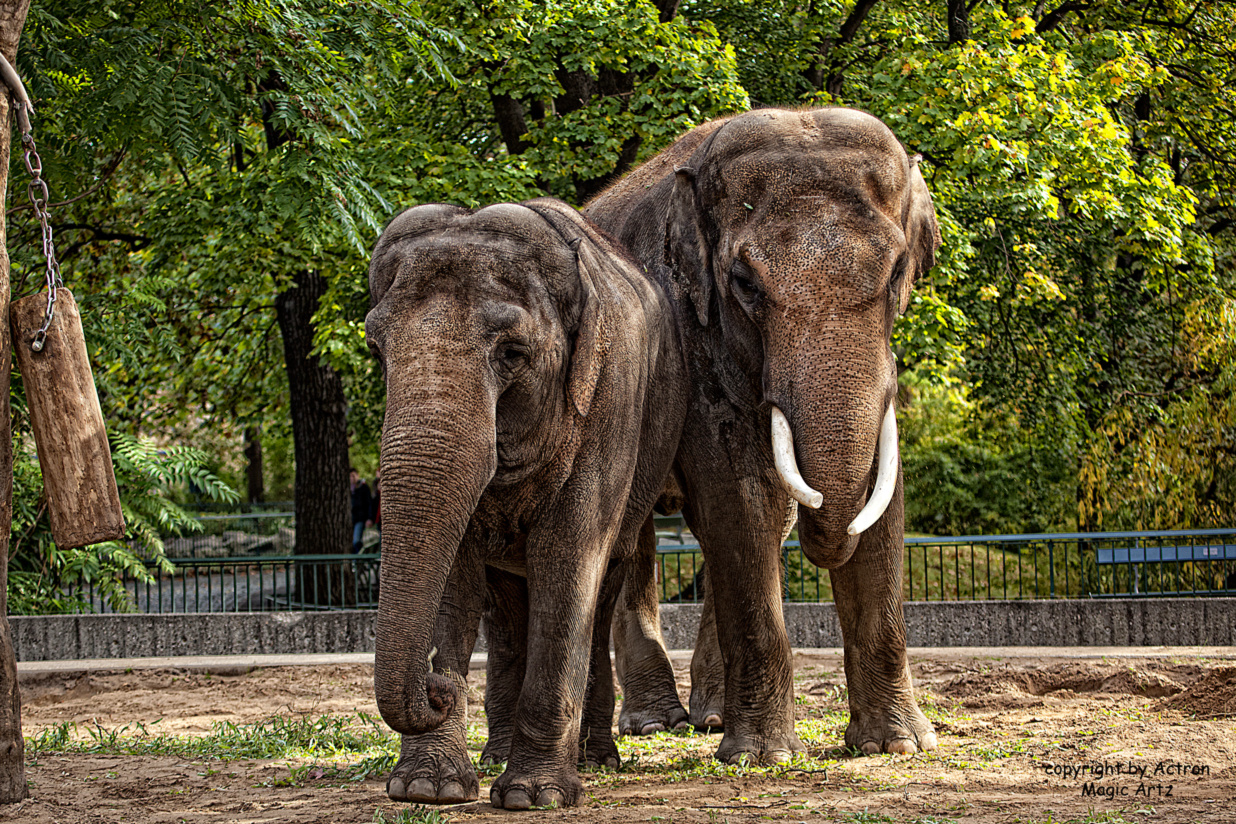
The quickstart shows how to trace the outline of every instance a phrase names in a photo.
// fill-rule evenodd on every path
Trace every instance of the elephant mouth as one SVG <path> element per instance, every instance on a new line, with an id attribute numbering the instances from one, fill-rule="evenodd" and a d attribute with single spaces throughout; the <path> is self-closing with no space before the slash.
<path id="1" fill-rule="evenodd" d="M 896 487 L 898 454 L 898 433 L 893 403 L 890 402 L 882 422 L 877 451 L 877 479 L 866 504 L 846 529 L 849 536 L 861 535 L 881 518 L 892 499 Z M 823 503 L 823 494 L 810 486 L 801 475 L 795 458 L 793 434 L 788 420 L 778 407 L 773 406 L 771 412 L 771 434 L 775 466 L 781 479 L 796 502 L 811 509 L 819 509 Z"/>

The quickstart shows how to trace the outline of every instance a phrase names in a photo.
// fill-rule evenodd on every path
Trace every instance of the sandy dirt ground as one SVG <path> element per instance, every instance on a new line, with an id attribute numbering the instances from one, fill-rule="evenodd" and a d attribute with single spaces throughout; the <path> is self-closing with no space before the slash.
<path id="1" fill-rule="evenodd" d="M 673 733 L 619 741 L 626 764 L 621 771 L 584 773 L 588 799 L 581 808 L 514 813 L 492 810 L 487 801 L 492 775 L 481 777 L 481 802 L 431 811 L 389 801 L 384 794 L 385 773 L 351 781 L 341 779 L 329 760 L 288 758 L 224 761 L 160 755 L 37 753 L 26 758 L 31 799 L 0 809 L 0 820 L 38 824 L 100 822 L 294 822 L 533 821 L 642 822 L 835 821 L 844 822 L 1236 822 L 1236 661 L 1203 655 L 1147 658 L 1003 658 L 952 653 L 915 655 L 912 668 L 921 701 L 941 736 L 938 752 L 913 756 L 855 757 L 841 749 L 846 699 L 839 655 L 806 653 L 795 656 L 798 727 L 810 756 L 785 768 L 724 767 L 711 759 L 720 736 Z M 280 718 L 375 715 L 371 665 L 332 665 L 206 672 L 169 669 L 47 675 L 23 678 L 23 723 L 27 737 L 75 721 L 77 737 L 141 732 L 201 737 L 223 720 L 242 726 Z M 478 755 L 485 734 L 480 718 L 469 740 Z M 470 700 L 480 699 L 484 674 L 473 672 Z M 687 660 L 679 659 L 679 688 L 687 695 Z"/>

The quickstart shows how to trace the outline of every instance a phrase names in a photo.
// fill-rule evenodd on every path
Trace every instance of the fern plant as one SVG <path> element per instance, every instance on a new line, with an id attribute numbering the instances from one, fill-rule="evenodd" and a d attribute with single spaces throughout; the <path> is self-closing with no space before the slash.
<path id="1" fill-rule="evenodd" d="M 53 614 L 92 611 L 90 592 L 113 612 L 131 611 L 135 608 L 124 581 L 153 582 L 152 567 L 166 573 L 173 570 L 166 556 L 162 536 L 202 531 L 201 524 L 173 501 L 173 489 L 187 483 L 212 500 L 235 504 L 240 496 L 206 468 L 210 457 L 204 451 L 184 446 L 161 448 L 150 441 L 122 433 L 111 437 L 112 456 L 127 530 L 126 540 L 106 542 L 79 549 L 61 549 L 54 543 L 47 520 L 41 473 L 36 458 L 22 450 L 14 454 L 14 511 L 9 583 L 9 609 L 12 614 Z"/>

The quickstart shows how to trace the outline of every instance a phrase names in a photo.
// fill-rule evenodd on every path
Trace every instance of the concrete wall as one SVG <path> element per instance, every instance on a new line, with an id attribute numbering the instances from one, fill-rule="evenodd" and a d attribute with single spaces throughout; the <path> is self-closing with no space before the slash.
<path id="1" fill-rule="evenodd" d="M 10 616 L 18 661 L 29 661 L 198 655 L 353 653 L 374 651 L 374 611 L 344 611 L 312 613 L 214 613 L 159 615 Z M 904 605 L 911 646 L 1236 646 L 1236 598 L 1165 598 L 1137 600 L 1065 600 L 1043 601 L 914 602 Z M 833 604 L 785 604 L 784 612 L 792 647 L 841 647 L 840 629 Z M 670 649 L 693 648 L 700 611 L 699 605 L 662 605 L 662 626 Z"/>

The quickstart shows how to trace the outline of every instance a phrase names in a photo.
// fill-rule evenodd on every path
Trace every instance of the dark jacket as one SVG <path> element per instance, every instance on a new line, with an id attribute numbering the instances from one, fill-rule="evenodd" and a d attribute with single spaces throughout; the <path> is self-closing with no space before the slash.
<path id="1" fill-rule="evenodd" d="M 370 514 L 372 499 L 368 485 L 362 479 L 351 493 L 351 505 L 352 523 L 365 522 L 371 518 Z"/>

